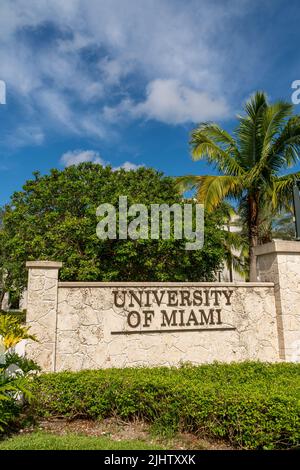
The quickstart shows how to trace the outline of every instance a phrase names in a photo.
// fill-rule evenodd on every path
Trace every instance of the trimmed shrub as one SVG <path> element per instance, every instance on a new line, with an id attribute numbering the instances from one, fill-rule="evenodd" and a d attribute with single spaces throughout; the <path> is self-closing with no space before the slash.
<path id="1" fill-rule="evenodd" d="M 250 449 L 258 449 L 289 448 L 299 446 L 300 442 L 300 364 L 268 364 L 247 362 L 238 364 L 215 364 L 199 366 L 184 366 L 178 369 L 172 368 L 136 368 L 42 374 L 34 379 L 33 386 L 34 398 L 30 408 L 37 416 L 50 417 L 58 416 L 71 418 L 82 417 L 97 419 L 114 416 L 129 420 L 137 417 L 153 424 L 157 431 L 165 433 L 187 431 L 216 438 L 224 438 L 235 446 Z"/>

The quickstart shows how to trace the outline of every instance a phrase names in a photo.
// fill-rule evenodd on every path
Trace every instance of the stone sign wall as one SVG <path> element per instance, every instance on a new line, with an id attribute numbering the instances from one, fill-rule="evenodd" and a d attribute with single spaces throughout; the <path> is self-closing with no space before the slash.
<path id="1" fill-rule="evenodd" d="M 285 360 L 294 360 L 300 333 L 299 291 L 300 281 L 300 269 L 298 283 L 288 277 L 289 263 L 293 263 L 295 273 L 297 262 L 282 258 L 278 268 L 279 245 L 268 244 L 267 251 L 258 251 L 258 264 L 261 281 L 256 283 L 135 283 L 58 282 L 58 274 L 61 263 L 45 262 L 27 262 L 29 270 L 27 314 L 27 323 L 40 342 L 28 342 L 26 349 L 27 355 L 37 361 L 45 371 L 77 370 L 91 368 L 170 365 L 179 365 L 185 362 L 197 364 L 215 361 L 226 362 L 248 360 L 274 361 Z M 287 303 L 290 291 L 294 292 L 295 305 L 291 306 Z M 290 283 L 288 295 L 282 284 L 287 275 Z"/>

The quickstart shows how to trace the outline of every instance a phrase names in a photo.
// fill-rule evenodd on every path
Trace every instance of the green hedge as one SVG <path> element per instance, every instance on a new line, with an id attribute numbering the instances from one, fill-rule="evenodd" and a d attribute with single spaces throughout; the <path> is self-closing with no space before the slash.
<path id="1" fill-rule="evenodd" d="M 278 364 L 243 363 L 239 364 L 214 364 L 195 367 L 187 366 L 178 369 L 160 368 L 119 369 L 43 374 L 34 380 L 34 398 L 30 409 L 39 416 L 48 417 L 52 416 L 99 418 L 118 416 L 127 421 L 137 417 L 152 423 L 157 430 L 164 432 L 188 431 L 197 434 L 226 439 L 236 446 L 251 449 L 268 448 L 266 449 L 298 447 L 300 443 L 300 364 Z"/>

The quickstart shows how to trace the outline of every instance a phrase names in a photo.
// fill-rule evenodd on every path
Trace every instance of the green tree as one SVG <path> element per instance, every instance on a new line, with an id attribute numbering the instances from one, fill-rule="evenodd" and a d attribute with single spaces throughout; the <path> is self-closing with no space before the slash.
<path id="1" fill-rule="evenodd" d="M 3 235 L 6 255 L 12 262 L 12 281 L 20 290 L 26 283 L 25 260 L 58 260 L 64 263 L 60 274 L 61 280 L 73 280 L 110 281 L 117 280 L 160 281 L 213 280 L 217 271 L 221 269 L 223 253 L 222 242 L 222 232 L 218 228 L 219 220 L 214 214 L 206 219 L 206 233 L 204 249 L 195 251 L 185 251 L 185 240 L 118 240 L 99 240 L 96 234 L 97 217 L 96 208 L 103 203 L 111 203 L 117 207 L 119 195 L 128 196 L 128 205 L 135 203 L 160 203 L 172 204 L 182 202 L 173 180 L 152 169 L 140 168 L 135 171 L 114 171 L 109 167 L 88 163 L 76 166 L 71 166 L 61 171 L 55 169 L 45 176 L 35 173 L 35 178 L 26 182 L 22 191 L 15 193 L 6 207 L 3 219 Z"/>
<path id="2" fill-rule="evenodd" d="M 3 209 L 0 209 L 0 311 L 5 293 L 11 291 L 9 290 L 14 289 L 14 284 L 19 285 L 20 281 L 19 276 L 20 274 L 17 263 L 11 257 L 11 252 L 9 248 L 10 244 L 8 233 L 4 230 L 3 223 L 3 219 L 4 213 Z"/>
<path id="3" fill-rule="evenodd" d="M 194 160 L 206 158 L 218 171 L 218 175 L 185 176 L 178 179 L 178 186 L 183 190 L 190 188 L 196 188 L 198 201 L 204 203 L 207 210 L 212 212 L 226 197 L 236 200 L 244 222 L 247 226 L 249 246 L 250 280 L 256 281 L 256 262 L 254 254 L 254 247 L 260 243 L 259 228 L 266 214 L 266 207 L 273 207 L 268 212 L 267 218 L 290 203 L 293 185 L 300 173 L 282 175 L 282 171 L 294 165 L 299 160 L 300 130 L 300 117 L 293 114 L 293 107 L 290 103 L 279 101 L 270 105 L 264 92 L 256 92 L 246 104 L 244 114 L 238 118 L 239 122 L 233 136 L 214 123 L 203 123 L 193 130 L 191 138 L 192 155 Z"/>

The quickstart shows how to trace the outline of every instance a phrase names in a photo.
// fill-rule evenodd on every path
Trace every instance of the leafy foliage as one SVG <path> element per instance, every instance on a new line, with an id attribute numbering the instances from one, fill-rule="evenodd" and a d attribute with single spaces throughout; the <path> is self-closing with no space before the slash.
<path id="1" fill-rule="evenodd" d="M 2 364 L 0 367 L 0 432 L 3 432 L 8 425 L 19 415 L 22 407 L 22 402 L 19 401 L 20 394 L 28 399 L 32 397 L 28 386 L 28 377 L 21 372 L 13 374 L 7 373 L 7 364 Z"/>
<path id="2" fill-rule="evenodd" d="M 0 314 L 0 336 L 6 350 L 11 348 L 18 344 L 21 340 L 26 339 L 37 340 L 34 336 L 29 334 L 29 327 L 25 326 L 20 323 L 19 319 L 12 315 L 4 314 Z"/>
<path id="3" fill-rule="evenodd" d="M 26 309 L 22 309 L 24 310 L 0 310 L 0 316 L 4 315 L 5 316 L 9 316 L 16 319 L 18 323 L 22 324 L 26 323 Z"/>
<path id="4" fill-rule="evenodd" d="M 27 358 L 28 357 L 18 355 L 16 352 L 11 351 L 6 354 L 6 357 L 5 366 L 8 367 L 11 365 L 17 366 L 24 374 L 26 374 L 30 372 L 35 371 L 37 372 L 41 370 L 40 366 L 37 364 L 32 360 Z"/>
<path id="5" fill-rule="evenodd" d="M 13 262 L 11 267 L 8 263 L 6 269 L 9 274 L 10 284 L 21 289 L 26 283 L 25 260 L 56 260 L 65 262 L 60 274 L 62 280 L 108 281 L 119 280 L 158 281 L 213 280 L 216 272 L 221 268 L 223 252 L 221 240 L 223 235 L 219 229 L 220 220 L 213 214 L 206 218 L 205 244 L 203 250 L 193 251 L 185 251 L 185 240 L 99 240 L 96 235 L 97 218 L 96 209 L 101 203 L 111 203 L 117 207 L 119 196 L 128 195 L 128 205 L 135 203 L 145 203 L 148 207 L 150 203 L 165 204 L 181 203 L 181 199 L 175 187 L 173 179 L 164 176 L 153 169 L 141 168 L 135 171 L 114 171 L 109 167 L 88 163 L 72 166 L 60 171 L 55 169 L 45 176 L 35 173 L 35 179 L 26 182 L 22 191 L 15 193 L 4 212 L 2 233 L 3 243 L 3 256 Z"/>
<path id="6" fill-rule="evenodd" d="M 20 272 L 18 268 L 18 264 L 16 263 L 15 259 L 11 257 L 10 242 L 8 232 L 4 230 L 3 223 L 4 210 L 0 209 L 0 311 L 5 293 L 9 292 L 13 288 L 14 290 L 15 284 L 20 285 Z"/>
<path id="7" fill-rule="evenodd" d="M 4 431 L 5 427 L 19 414 L 21 407 L 20 396 L 28 398 L 31 396 L 28 386 L 28 377 L 31 371 L 36 371 L 40 368 L 32 361 L 20 356 L 14 351 L 14 347 L 23 339 L 30 339 L 35 340 L 34 336 L 29 334 L 29 328 L 22 325 L 19 320 L 13 316 L 5 314 L 0 314 L 0 432 Z"/>
<path id="8" fill-rule="evenodd" d="M 198 366 L 185 366 L 179 369 L 170 368 L 118 369 L 44 374 L 36 377 L 33 383 L 34 400 L 31 405 L 31 412 L 44 417 L 56 417 L 60 416 L 73 418 L 77 416 L 95 419 L 116 416 L 128 421 L 137 417 L 152 423 L 157 431 L 165 433 L 175 432 L 179 430 L 225 439 L 239 447 L 251 449 L 268 448 L 286 448 L 300 446 L 300 364 L 290 364 L 239 363 L 241 364 L 217 364 Z"/>

